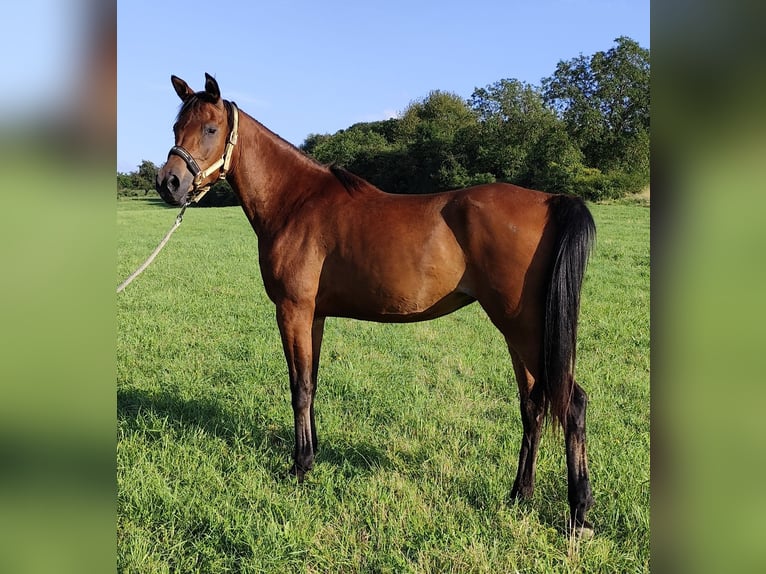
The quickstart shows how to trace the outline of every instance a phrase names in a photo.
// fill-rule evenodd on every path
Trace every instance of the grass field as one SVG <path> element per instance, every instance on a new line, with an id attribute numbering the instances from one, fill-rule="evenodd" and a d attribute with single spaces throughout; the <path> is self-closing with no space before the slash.
<path id="1" fill-rule="evenodd" d="M 386 325 L 331 318 L 327 320 L 316 406 L 320 448 L 314 469 L 301 485 L 286 476 L 294 444 L 288 380 L 272 305 L 264 292 L 257 263 L 257 240 L 240 208 L 190 209 L 183 224 L 151 267 L 117 297 L 118 489 L 118 571 L 133 572 L 649 572 L 649 452 L 650 448 L 649 389 L 649 209 L 633 205 L 592 205 L 599 236 L 584 285 L 578 355 L 578 379 L 589 394 L 588 450 L 595 504 L 590 514 L 596 528 L 595 539 L 571 543 L 563 533 L 568 514 L 563 437 L 546 431 L 541 444 L 534 500 L 516 506 L 507 499 L 515 476 L 521 429 L 516 386 L 503 340 L 476 304 L 436 321 L 407 325 Z M 174 221 L 177 212 L 149 199 L 118 200 L 118 284 L 145 259 Z"/>

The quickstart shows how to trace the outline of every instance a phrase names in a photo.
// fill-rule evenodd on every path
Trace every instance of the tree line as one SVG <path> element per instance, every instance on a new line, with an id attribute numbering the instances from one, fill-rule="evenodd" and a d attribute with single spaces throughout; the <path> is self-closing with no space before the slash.
<path id="1" fill-rule="evenodd" d="M 299 148 L 322 163 L 341 165 L 386 191 L 397 193 L 429 193 L 483 183 L 505 181 L 550 192 L 575 194 L 591 200 L 614 198 L 639 191 L 649 183 L 650 107 L 650 52 L 628 37 L 618 37 L 610 50 L 559 62 L 553 74 L 536 86 L 514 79 L 504 79 L 474 91 L 468 99 L 438 89 L 410 104 L 398 117 L 382 121 L 358 123 L 332 134 L 310 134 Z M 143 172 L 151 172 L 152 163 L 144 161 L 133 174 L 118 174 L 118 191 L 124 185 L 144 189 Z M 223 198 L 231 191 L 222 189 L 218 194 Z"/>

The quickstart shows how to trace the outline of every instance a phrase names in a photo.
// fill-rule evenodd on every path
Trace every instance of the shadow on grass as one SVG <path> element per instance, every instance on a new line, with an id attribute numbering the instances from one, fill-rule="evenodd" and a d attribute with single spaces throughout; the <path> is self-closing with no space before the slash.
<path id="1" fill-rule="evenodd" d="M 151 192 L 146 195 L 123 196 L 118 198 L 118 202 L 135 207 L 158 207 L 169 210 L 172 209 L 177 210 L 181 208 L 167 203 L 155 192 Z M 235 201 L 217 200 L 208 193 L 199 203 L 195 203 L 190 206 L 191 209 L 217 207 L 230 207 L 240 205 Z"/>
<path id="2" fill-rule="evenodd" d="M 223 440 L 234 449 L 250 448 L 254 457 L 261 459 L 269 472 L 277 479 L 287 479 L 289 466 L 285 464 L 286 457 L 291 458 L 294 441 L 294 431 L 291 424 L 281 423 L 266 423 L 245 417 L 235 412 L 214 397 L 186 399 L 167 391 L 153 392 L 137 389 L 122 389 L 117 392 L 117 418 L 128 432 L 142 432 L 150 438 L 154 434 L 158 439 L 164 434 L 162 429 L 147 428 L 147 420 L 151 418 L 162 420 L 164 428 L 176 429 L 182 432 L 195 427 L 209 435 Z M 320 445 L 315 465 L 331 464 L 349 478 L 368 474 L 377 469 L 390 467 L 390 462 L 381 449 L 373 445 L 345 440 L 332 442 L 322 439 L 320 427 Z"/>
<path id="3" fill-rule="evenodd" d="M 135 207 L 147 206 L 154 207 L 158 207 L 166 209 L 179 209 L 179 206 L 173 206 L 167 203 L 155 192 L 152 192 L 144 196 L 127 196 L 118 198 L 118 203 Z"/>
<path id="4" fill-rule="evenodd" d="M 371 474 L 381 469 L 390 469 L 393 465 L 382 450 L 375 445 L 367 443 L 323 439 L 319 428 L 319 451 L 314 465 L 331 464 L 347 478 L 352 478 Z"/>
<path id="5" fill-rule="evenodd" d="M 214 397 L 184 399 L 168 391 L 153 392 L 137 389 L 124 389 L 117 392 L 117 410 L 118 420 L 125 422 L 130 430 L 147 430 L 144 421 L 147 415 L 163 420 L 169 428 L 181 429 L 195 426 L 207 434 L 224 440 L 231 445 L 242 441 L 241 429 L 243 425 L 239 417 L 235 416 Z M 251 433 L 252 442 L 259 443 L 267 435 L 257 433 Z"/>

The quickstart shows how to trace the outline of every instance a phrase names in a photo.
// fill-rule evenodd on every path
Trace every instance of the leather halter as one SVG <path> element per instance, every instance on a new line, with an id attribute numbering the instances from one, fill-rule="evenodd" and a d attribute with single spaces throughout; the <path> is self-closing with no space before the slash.
<path id="1" fill-rule="evenodd" d="M 235 103 L 224 100 L 224 105 L 230 106 L 232 123 L 223 156 L 204 170 L 201 169 L 191 154 L 181 146 L 177 145 L 172 147 L 169 151 L 168 156 L 175 155 L 183 159 L 194 178 L 192 186 L 187 203 L 197 203 L 211 187 L 212 183 L 202 186 L 202 182 L 217 170 L 220 170 L 218 179 L 225 179 L 228 170 L 230 165 L 233 149 L 237 142 L 238 136 L 238 109 Z"/>

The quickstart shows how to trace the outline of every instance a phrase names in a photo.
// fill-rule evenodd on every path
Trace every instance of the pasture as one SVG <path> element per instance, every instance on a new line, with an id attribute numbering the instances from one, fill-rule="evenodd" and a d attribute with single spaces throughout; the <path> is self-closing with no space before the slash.
<path id="1" fill-rule="evenodd" d="M 568 517 L 563 434 L 546 431 L 541 443 L 533 501 L 517 505 L 507 499 L 515 476 L 521 431 L 517 389 L 508 354 L 501 337 L 476 303 L 437 321 L 404 325 L 388 325 L 327 318 L 316 406 L 320 445 L 316 464 L 302 485 L 288 475 L 293 449 L 293 427 L 286 367 L 272 304 L 264 293 L 258 265 L 257 240 L 240 208 L 192 209 L 157 260 L 117 298 L 118 509 L 117 532 L 118 571 L 133 572 L 649 572 L 649 427 L 649 210 L 639 205 L 590 205 L 599 230 L 583 288 L 577 378 L 590 397 L 587 422 L 590 470 L 595 504 L 589 515 L 596 528 L 595 539 L 572 542 L 562 533 Z M 178 209 L 165 207 L 158 199 L 135 198 L 118 200 L 118 284 L 144 260 L 174 221 Z"/>

